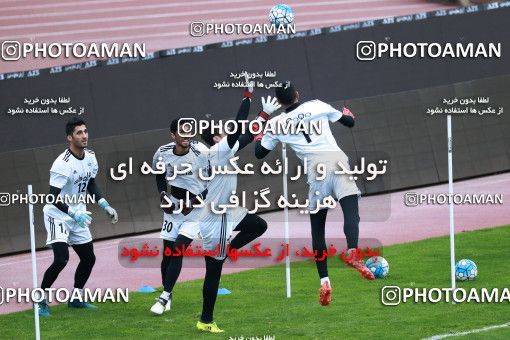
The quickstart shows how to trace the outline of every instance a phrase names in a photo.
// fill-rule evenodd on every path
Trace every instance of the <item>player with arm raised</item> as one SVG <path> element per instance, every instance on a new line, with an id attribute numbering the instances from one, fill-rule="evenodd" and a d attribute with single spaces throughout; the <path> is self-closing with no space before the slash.
<path id="1" fill-rule="evenodd" d="M 99 206 L 105 210 L 114 225 L 118 220 L 117 213 L 102 196 L 95 180 L 98 170 L 98 164 L 94 152 L 86 148 L 88 143 L 88 131 L 84 121 L 78 118 L 71 118 L 66 125 L 66 131 L 69 148 L 57 157 L 50 170 L 50 194 L 55 197 L 60 196 L 63 200 L 58 200 L 53 204 L 46 204 L 43 209 L 45 226 L 47 231 L 47 245 L 51 245 L 54 256 L 53 262 L 45 273 L 41 285 L 42 290 L 50 288 L 68 262 L 69 256 L 68 245 L 71 245 L 80 258 L 75 275 L 74 289 L 78 291 L 83 299 L 83 288 L 89 277 L 95 262 L 95 257 L 93 249 L 92 237 L 89 227 L 92 221 L 91 213 L 86 210 L 86 206 L 83 202 L 87 192 L 94 196 Z M 69 308 L 93 308 L 96 306 L 77 300 L 72 300 L 67 303 Z M 39 305 L 39 314 L 43 316 L 50 316 L 47 303 L 44 299 Z M 64 203 L 65 199 L 73 201 L 69 205 Z"/>
<path id="2" fill-rule="evenodd" d="M 209 208 L 212 203 L 217 207 L 221 204 L 228 204 L 232 192 L 236 192 L 237 186 L 237 174 L 216 174 L 207 184 L 209 193 L 206 200 L 208 212 L 204 216 L 200 225 L 200 233 L 203 240 L 203 246 L 205 250 L 212 251 L 220 250 L 215 256 L 205 256 L 206 268 L 206 275 L 203 288 L 203 305 L 201 317 L 197 324 L 199 330 L 215 333 L 223 332 L 213 320 L 213 313 L 219 285 L 223 263 L 227 256 L 227 251 L 233 251 L 241 248 L 262 235 L 267 229 L 267 222 L 255 214 L 248 214 L 246 208 L 242 207 L 230 208 L 221 214 L 215 213 Z M 248 86 L 244 93 L 242 102 L 236 117 L 238 128 L 236 132 L 228 135 L 216 133 L 211 129 L 202 133 L 202 137 L 210 147 L 209 158 L 211 167 L 227 168 L 233 170 L 230 160 L 235 154 L 253 141 L 253 136 L 249 133 L 241 135 L 240 122 L 247 120 L 254 84 L 246 79 Z M 234 230 L 239 233 L 229 242 Z"/>
<path id="3" fill-rule="evenodd" d="M 275 94 L 278 101 L 286 111 L 270 120 L 274 124 L 282 124 L 289 121 L 297 122 L 301 120 L 305 122 L 320 121 L 322 128 L 321 134 L 310 135 L 306 133 L 292 134 L 278 134 L 268 133 L 256 137 L 255 156 L 260 159 L 266 156 L 280 142 L 285 143 L 293 149 L 301 160 L 307 159 L 310 210 L 317 210 L 317 202 L 329 196 L 334 196 L 340 203 L 344 217 L 344 233 L 347 239 L 348 257 L 352 258 L 347 264 L 357 269 L 366 278 L 371 280 L 375 277 L 364 265 L 363 261 L 352 256 L 358 247 L 359 221 L 358 200 L 360 196 L 360 192 L 354 181 L 349 179 L 348 175 L 335 175 L 336 162 L 341 162 L 345 169 L 350 169 L 347 155 L 339 148 L 329 126 L 329 122 L 338 122 L 349 127 L 354 127 L 354 115 L 345 107 L 341 113 L 330 105 L 318 100 L 307 101 L 303 103 L 299 103 L 299 93 L 291 83 L 286 87 L 276 88 Z M 319 302 L 323 305 L 328 305 L 331 300 L 331 284 L 328 276 L 327 259 L 319 260 L 326 251 L 325 228 L 327 209 L 322 209 L 310 214 L 313 251 L 317 251 L 316 264 L 321 283 Z M 317 180 L 315 176 L 317 163 L 323 163 L 327 166 L 328 172 L 325 180 Z M 270 96 L 266 103 L 271 101 Z"/>

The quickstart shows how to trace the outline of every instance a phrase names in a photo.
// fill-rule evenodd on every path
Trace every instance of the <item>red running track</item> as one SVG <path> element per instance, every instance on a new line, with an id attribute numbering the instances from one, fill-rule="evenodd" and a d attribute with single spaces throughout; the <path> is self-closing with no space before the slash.
<path id="1" fill-rule="evenodd" d="M 130 42 L 145 43 L 148 52 L 170 48 L 185 47 L 249 37 L 237 35 L 210 35 L 202 37 L 191 37 L 189 33 L 189 23 L 196 21 L 212 23 L 267 23 L 269 10 L 276 2 L 268 0 L 215 0 L 189 1 L 147 0 L 143 1 L 129 0 L 91 0 L 87 1 L 67 0 L 58 1 L 44 0 L 0 0 L 0 41 L 13 40 L 23 42 L 70 42 L 97 43 Z M 331 26 L 387 17 L 411 14 L 455 7 L 428 0 L 341 0 L 319 1 L 293 0 L 284 2 L 292 7 L 295 13 L 296 30 L 300 31 L 320 27 Z M 0 73 L 4 73 L 69 64 L 86 61 L 86 59 L 64 58 L 55 59 L 47 58 L 28 58 L 21 61 L 0 62 Z"/>
<path id="2" fill-rule="evenodd" d="M 447 205 L 426 205 L 418 207 L 405 207 L 403 198 L 404 194 L 410 191 L 418 193 L 448 193 L 447 184 L 361 198 L 360 213 L 362 221 L 360 225 L 360 238 L 376 238 L 385 246 L 449 234 L 449 210 Z M 120 265 L 118 247 L 120 239 L 95 242 L 97 262 L 87 286 L 89 288 L 127 288 L 131 291 L 135 291 L 143 285 L 160 286 L 160 268 L 126 268 Z M 510 224 L 510 210 L 507 203 L 500 205 L 457 205 L 454 209 L 456 232 L 486 228 Z M 0 287 L 31 287 L 31 260 L 30 253 L 0 258 Z M 495 175 L 453 183 L 455 193 L 484 194 L 501 194 L 505 197 L 510 197 L 510 173 Z M 310 228 L 308 218 L 291 210 L 290 236 L 292 245 L 293 239 L 310 238 Z M 262 215 L 269 227 L 264 237 L 283 240 L 283 212 L 275 212 Z M 78 262 L 76 254 L 71 250 L 69 263 L 57 280 L 54 287 L 72 288 L 74 271 Z M 339 207 L 328 214 L 327 237 L 332 238 L 344 237 L 342 230 L 342 213 Z M 39 284 L 45 270 L 52 262 L 51 250 L 37 251 L 37 263 Z M 179 281 L 201 279 L 206 271 L 202 268 L 190 268 L 185 264 L 188 259 L 184 259 L 184 266 Z M 0 314 L 27 309 L 31 305 L 11 303 L 7 305 L 0 305 Z M 239 272 L 242 269 L 228 268 L 223 273 Z M 387 220 L 375 221 L 375 216 L 387 216 Z M 159 233 L 143 235 L 143 237 L 158 237 Z M 281 282 L 282 295 L 285 289 L 285 282 Z M 369 218 L 374 222 L 363 222 Z M 152 302 L 148 301 L 147 309 Z"/>

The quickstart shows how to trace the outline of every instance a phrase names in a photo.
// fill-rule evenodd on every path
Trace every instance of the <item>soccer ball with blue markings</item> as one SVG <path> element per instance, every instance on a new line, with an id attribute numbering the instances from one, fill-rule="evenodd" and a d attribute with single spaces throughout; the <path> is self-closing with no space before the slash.
<path id="1" fill-rule="evenodd" d="M 383 257 L 379 256 L 375 256 L 370 258 L 366 261 L 365 266 L 373 273 L 375 278 L 383 278 L 387 276 L 389 271 L 389 263 Z"/>
<path id="2" fill-rule="evenodd" d="M 455 267 L 455 271 L 456 279 L 460 281 L 474 280 L 477 276 L 478 272 L 476 264 L 472 261 L 468 259 L 461 259 L 456 263 Z"/>
<path id="3" fill-rule="evenodd" d="M 294 14 L 292 8 L 287 5 L 283 4 L 279 4 L 272 7 L 269 13 L 269 17 L 270 23 L 279 26 L 283 26 L 285 27 L 290 24 L 294 21 Z"/>

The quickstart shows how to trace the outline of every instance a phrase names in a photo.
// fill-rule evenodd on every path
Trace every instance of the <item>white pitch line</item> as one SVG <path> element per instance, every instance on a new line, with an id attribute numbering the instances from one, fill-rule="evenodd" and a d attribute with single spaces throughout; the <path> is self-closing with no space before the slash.
<path id="1" fill-rule="evenodd" d="M 462 332 L 455 332 L 437 335 L 430 337 L 422 339 L 423 340 L 437 340 L 452 337 L 462 336 L 471 334 L 478 333 L 501 328 L 510 327 L 510 322 L 507 323 L 499 325 L 489 326 L 478 329 Z"/>

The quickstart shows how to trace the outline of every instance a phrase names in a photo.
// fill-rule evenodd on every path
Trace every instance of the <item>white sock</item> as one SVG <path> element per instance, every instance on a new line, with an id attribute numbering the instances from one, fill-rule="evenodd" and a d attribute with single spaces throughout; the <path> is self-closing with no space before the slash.
<path id="1" fill-rule="evenodd" d="M 160 298 L 165 299 L 163 300 L 168 301 L 170 298 L 170 294 L 172 293 L 164 291 L 163 291 L 161 295 L 160 294 Z"/>
<path id="2" fill-rule="evenodd" d="M 331 287 L 331 283 L 330 282 L 329 277 L 323 277 L 325 278 L 321 278 L 320 281 L 321 286 L 325 283 L 323 282 L 328 282 L 330 287 Z"/>

